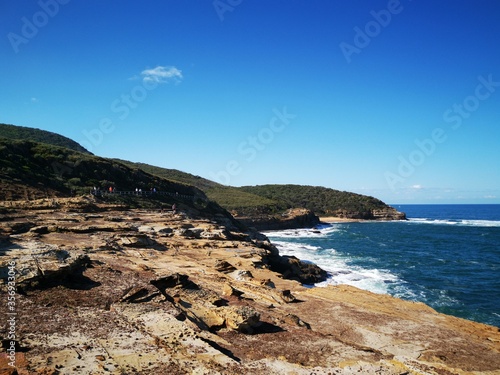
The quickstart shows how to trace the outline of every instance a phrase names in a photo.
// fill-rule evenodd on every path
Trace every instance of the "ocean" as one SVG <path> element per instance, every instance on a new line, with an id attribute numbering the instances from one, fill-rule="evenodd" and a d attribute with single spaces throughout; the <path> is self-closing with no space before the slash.
<path id="1" fill-rule="evenodd" d="M 328 285 L 347 284 L 377 293 L 388 294 L 402 299 L 422 302 L 443 313 L 500 327 L 500 205 L 392 205 L 407 214 L 408 221 L 339 223 L 319 225 L 315 228 L 265 232 L 267 236 L 278 248 L 282 255 L 293 255 L 302 260 L 313 262 L 329 272 L 327 281 L 314 285 L 318 287 Z"/>

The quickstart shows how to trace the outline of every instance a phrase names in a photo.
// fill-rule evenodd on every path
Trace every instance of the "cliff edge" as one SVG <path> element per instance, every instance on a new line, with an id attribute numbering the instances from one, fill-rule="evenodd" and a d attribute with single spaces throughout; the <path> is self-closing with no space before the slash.
<path id="1" fill-rule="evenodd" d="M 241 217 L 236 215 L 237 220 L 247 226 L 260 231 L 271 230 L 278 230 L 300 228 L 310 228 L 320 223 L 319 217 L 315 215 L 315 213 L 307 209 L 296 208 L 294 209 L 290 209 L 280 214 L 271 215 L 257 214 L 249 217 L 245 216 Z"/>

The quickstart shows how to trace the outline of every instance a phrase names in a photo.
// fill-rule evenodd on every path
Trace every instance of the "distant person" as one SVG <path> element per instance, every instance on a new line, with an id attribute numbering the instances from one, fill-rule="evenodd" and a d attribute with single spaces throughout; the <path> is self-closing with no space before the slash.
<path id="1" fill-rule="evenodd" d="M 113 188 L 111 185 L 108 190 L 109 190 L 109 193 L 113 193 Z"/>
<path id="2" fill-rule="evenodd" d="M 176 206 L 175 202 L 172 206 L 172 213 L 175 214 L 176 214 Z"/>

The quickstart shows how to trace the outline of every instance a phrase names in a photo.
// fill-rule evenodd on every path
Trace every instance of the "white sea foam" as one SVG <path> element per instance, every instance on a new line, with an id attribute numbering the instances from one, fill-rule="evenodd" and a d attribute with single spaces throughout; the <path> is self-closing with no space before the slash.
<path id="1" fill-rule="evenodd" d="M 319 286 L 346 284 L 350 285 L 379 294 L 389 294 L 391 286 L 395 288 L 396 284 L 402 289 L 406 289 L 398 277 L 385 270 L 363 268 L 359 266 L 349 264 L 349 257 L 339 253 L 334 249 L 323 249 L 320 247 L 301 243 L 278 240 L 273 242 L 279 250 L 281 255 L 285 255 L 294 256 L 304 261 L 308 261 L 318 265 L 330 274 L 326 281 L 314 285 Z M 406 293 L 401 289 L 401 295 Z"/>
<path id="2" fill-rule="evenodd" d="M 488 227 L 500 227 L 500 221 L 490 220 L 464 220 L 466 219 L 458 220 L 432 219 L 423 218 L 409 218 L 409 222 L 413 223 L 422 224 L 445 225 L 469 226 Z"/>
<path id="3" fill-rule="evenodd" d="M 500 221 L 486 220 L 462 220 L 461 223 L 463 225 L 475 226 L 490 227 L 500 227 Z"/>
<path id="4" fill-rule="evenodd" d="M 287 230 L 271 231 L 264 232 L 267 236 L 277 238 L 310 238 L 308 237 L 317 238 L 326 237 L 331 233 L 339 231 L 339 227 L 336 225 L 324 224 L 326 225 L 319 225 L 313 228 L 291 229 Z"/>

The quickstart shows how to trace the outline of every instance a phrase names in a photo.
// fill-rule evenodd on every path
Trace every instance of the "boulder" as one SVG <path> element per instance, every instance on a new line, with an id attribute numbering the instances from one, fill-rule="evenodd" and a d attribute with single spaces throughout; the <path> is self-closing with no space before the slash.
<path id="1" fill-rule="evenodd" d="M 234 278 L 236 280 L 249 280 L 253 279 L 253 276 L 250 271 L 244 270 L 237 270 L 230 273 L 230 276 Z"/>
<path id="2" fill-rule="evenodd" d="M 204 231 L 200 233 L 200 237 L 204 239 L 211 240 L 224 240 L 228 239 L 228 237 L 226 233 L 223 232 L 225 231 L 219 230 L 215 231 Z"/>
<path id="3" fill-rule="evenodd" d="M 32 227 L 29 231 L 31 233 L 42 234 L 46 234 L 50 232 L 48 227 L 46 226 L 34 226 L 36 227 Z"/>
<path id="4" fill-rule="evenodd" d="M 91 263 L 90 258 L 85 254 L 70 254 L 62 249 L 39 254 L 35 257 L 18 260 L 18 264 L 24 265 L 18 268 L 19 273 L 16 278 L 16 285 L 22 289 L 40 288 L 46 285 L 54 286 L 65 283 L 69 279 L 78 278 L 82 273 Z M 0 267 L 0 279 L 6 279 L 8 271 L 8 265 L 4 265 Z M 88 285 L 94 285 L 90 279 Z"/>
<path id="5" fill-rule="evenodd" d="M 241 307 L 233 307 L 223 308 L 223 315 L 224 313 L 226 327 L 240 332 L 249 334 L 253 333 L 255 327 L 257 327 L 260 323 L 260 314 L 252 308 L 247 306 Z"/>
<path id="6" fill-rule="evenodd" d="M 155 279 L 150 281 L 150 283 L 157 288 L 164 294 L 166 289 L 170 289 L 172 288 L 179 287 L 187 289 L 193 289 L 195 290 L 199 288 L 195 283 L 189 280 L 189 276 L 183 274 L 175 273 L 170 275 L 161 277 Z"/>
<path id="7" fill-rule="evenodd" d="M 216 271 L 224 273 L 230 273 L 236 270 L 237 269 L 228 262 L 224 260 L 216 260 L 215 263 L 214 267 Z"/>
<path id="8" fill-rule="evenodd" d="M 160 234 L 163 235 L 169 235 L 173 234 L 173 229 L 169 227 L 158 227 L 154 229 Z"/>
<path id="9" fill-rule="evenodd" d="M 294 314 L 289 313 L 284 316 L 284 321 L 290 324 L 309 329 L 311 329 L 310 324 L 309 324 L 305 322 L 296 315 Z"/>
<path id="10" fill-rule="evenodd" d="M 312 263 L 302 261 L 294 256 L 271 256 L 268 260 L 273 271 L 281 273 L 284 278 L 296 280 L 304 284 L 314 284 L 326 280 L 327 272 L 316 265 Z"/>
<path id="11" fill-rule="evenodd" d="M 295 297 L 291 292 L 290 290 L 284 290 L 279 293 L 280 298 L 285 302 L 288 303 L 296 302 L 296 298 Z"/>
<path id="12" fill-rule="evenodd" d="M 147 247 L 151 247 L 157 244 L 156 243 L 156 242 L 146 235 L 142 235 L 137 235 L 123 236 L 118 239 L 117 243 L 120 245 L 127 247 L 143 248 Z"/>
<path id="13" fill-rule="evenodd" d="M 225 285 L 224 283 L 222 294 L 225 296 L 234 296 L 239 297 L 244 294 L 244 293 L 238 290 L 228 283 L 226 283 Z"/>
<path id="14" fill-rule="evenodd" d="M 194 228 L 188 229 L 182 228 L 175 231 L 175 234 L 182 237 L 189 239 L 199 239 L 201 238 L 201 234 L 204 230 L 200 228 Z"/>

